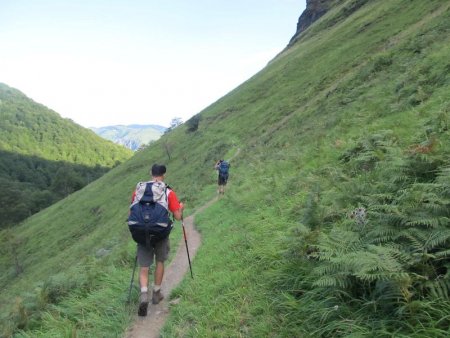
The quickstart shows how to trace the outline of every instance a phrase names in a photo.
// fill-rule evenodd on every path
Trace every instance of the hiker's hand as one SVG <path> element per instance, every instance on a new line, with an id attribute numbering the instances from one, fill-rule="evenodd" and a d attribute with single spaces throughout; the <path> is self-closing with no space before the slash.
<path id="1" fill-rule="evenodd" d="M 180 206 L 179 209 L 174 212 L 173 213 L 174 218 L 177 220 L 182 220 L 183 214 L 184 205 L 183 203 L 179 203 Z"/>

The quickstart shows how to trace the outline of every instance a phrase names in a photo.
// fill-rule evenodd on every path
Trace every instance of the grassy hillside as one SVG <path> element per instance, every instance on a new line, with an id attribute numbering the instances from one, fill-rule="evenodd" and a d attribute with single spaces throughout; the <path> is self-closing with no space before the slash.
<path id="1" fill-rule="evenodd" d="M 0 83 L 0 181 L 2 188 L 0 192 L 0 228 L 13 225 L 91 182 L 102 175 L 114 166 L 127 159 L 131 156 L 131 152 L 99 137 L 91 131 L 63 118 L 53 111 L 40 104 L 36 103 L 19 91 L 8 86 Z"/>
<path id="2" fill-rule="evenodd" d="M 182 302 L 173 306 L 170 318 L 162 334 L 166 337 L 294 337 L 362 337 L 446 337 L 449 325 L 450 153 L 450 74 L 450 5 L 448 1 L 344 0 L 303 33 L 297 43 L 277 57 L 265 69 L 202 112 L 197 131 L 190 132 L 182 125 L 98 180 L 60 202 L 30 218 L 14 232 L 1 232 L 1 260 L 0 299 L 5 333 L 21 330 L 20 337 L 50 337 L 71 336 L 88 337 L 120 336 L 137 308 L 124 305 L 135 251 L 124 222 L 131 192 L 136 181 L 146 179 L 152 162 L 165 162 L 169 169 L 167 179 L 191 211 L 215 196 L 214 160 L 230 157 L 242 148 L 231 164 L 230 183 L 225 196 L 195 219 L 204 240 L 193 264 L 195 279 L 186 279 L 174 293 Z M 171 236 L 176 243 L 181 236 L 178 228 Z"/>
<path id="3" fill-rule="evenodd" d="M 9 152 L 40 157 L 47 160 L 62 161 L 90 166 L 98 165 L 112 167 L 118 161 L 122 161 L 130 156 L 130 152 L 103 139 L 88 129 L 78 125 L 69 119 L 64 119 L 55 112 L 40 104 L 35 102 L 16 89 L 0 83 L 0 128 L 2 132 L 0 136 L 0 149 Z"/>

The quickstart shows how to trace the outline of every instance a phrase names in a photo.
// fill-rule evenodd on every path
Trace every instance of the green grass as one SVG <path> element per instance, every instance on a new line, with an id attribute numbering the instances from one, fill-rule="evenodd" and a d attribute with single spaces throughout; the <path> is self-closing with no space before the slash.
<path id="1" fill-rule="evenodd" d="M 195 276 L 193 280 L 187 279 L 174 291 L 172 297 L 181 297 L 182 301 L 179 305 L 172 307 L 173 321 L 176 325 L 170 327 L 164 331 L 163 336 L 213 336 L 219 332 L 223 336 L 234 336 L 237 332 L 245 336 L 250 334 L 259 335 L 272 330 L 275 323 L 259 323 L 254 321 L 261 315 L 270 315 L 270 299 L 266 299 L 258 292 L 261 282 L 257 273 L 262 269 L 249 264 L 252 258 L 249 249 L 253 246 L 247 242 L 253 239 L 253 234 L 243 236 L 240 229 L 245 224 L 237 225 L 244 215 L 237 212 L 232 219 L 227 212 L 223 212 L 228 205 L 228 201 L 222 200 L 196 219 L 200 232 L 210 234 L 203 243 L 200 251 L 195 258 L 194 265 Z M 222 262 L 220 267 L 216 266 L 218 261 Z"/>
<path id="2" fill-rule="evenodd" d="M 90 185 L 23 223 L 12 238 L 2 235 L 2 244 L 21 243 L 16 253 L 7 249 L 0 259 L 2 271 L 0 301 L 7 306 L 1 317 L 9 318 L 10 330 L 22 329 L 22 336 L 65 336 L 96 337 L 122 335 L 136 308 L 124 306 L 135 251 L 124 222 L 132 189 L 137 181 L 146 179 L 152 162 L 165 162 L 168 166 L 167 181 L 187 205 L 189 214 L 215 196 L 216 175 L 212 168 L 218 158 L 231 158 L 240 147 L 240 153 L 231 160 L 230 183 L 225 196 L 194 219 L 204 238 L 193 264 L 195 279 L 186 278 L 170 297 L 181 297 L 180 303 L 172 306 L 163 337 L 393 337 L 448 336 L 449 285 L 449 169 L 450 77 L 449 10 L 446 1 L 370 1 L 347 18 L 341 16 L 355 0 L 343 2 L 311 27 L 299 42 L 272 61 L 268 67 L 203 111 L 198 130 L 189 134 L 182 125 Z M 367 209 L 367 218 L 360 224 L 348 216 L 359 206 Z M 24 272 L 15 277 L 14 256 L 18 257 Z M 49 298 L 34 290 L 41 285 L 48 285 Z M 181 234 L 177 228 L 172 243 L 178 242 Z"/>

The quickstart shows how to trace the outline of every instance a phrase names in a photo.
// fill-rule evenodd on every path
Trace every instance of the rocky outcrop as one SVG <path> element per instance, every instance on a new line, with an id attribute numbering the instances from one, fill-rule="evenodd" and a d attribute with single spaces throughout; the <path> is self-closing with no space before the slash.
<path id="1" fill-rule="evenodd" d="M 303 32 L 316 21 L 334 7 L 339 6 L 339 8 L 333 17 L 327 20 L 329 21 L 323 27 L 329 27 L 347 18 L 371 0 L 306 0 L 306 8 L 299 18 L 297 25 L 297 31 L 291 39 L 287 47 L 292 46 L 295 42 L 301 38 Z"/>
<path id="2" fill-rule="evenodd" d="M 296 32 L 289 42 L 289 45 L 292 45 L 297 39 L 301 33 L 305 30 L 313 23 L 326 13 L 338 0 L 306 0 L 306 8 L 301 15 L 299 19 L 297 24 L 297 28 Z"/>

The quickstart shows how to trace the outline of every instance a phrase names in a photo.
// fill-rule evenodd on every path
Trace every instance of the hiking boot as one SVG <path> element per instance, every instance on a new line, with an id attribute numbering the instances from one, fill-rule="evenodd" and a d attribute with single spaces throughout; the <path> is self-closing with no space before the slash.
<path id="1" fill-rule="evenodd" d="M 140 302 L 138 311 L 138 315 L 141 316 L 145 316 L 147 315 L 148 303 L 149 303 L 148 298 L 148 293 L 146 292 L 141 292 L 140 297 Z"/>
<path id="2" fill-rule="evenodd" d="M 152 303 L 154 304 L 158 304 L 160 301 L 164 299 L 164 297 L 161 292 L 161 290 L 157 290 L 159 291 L 153 291 L 152 299 Z"/>

